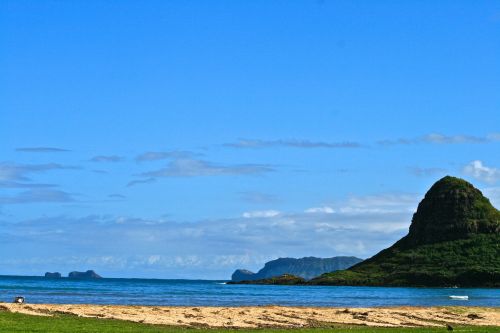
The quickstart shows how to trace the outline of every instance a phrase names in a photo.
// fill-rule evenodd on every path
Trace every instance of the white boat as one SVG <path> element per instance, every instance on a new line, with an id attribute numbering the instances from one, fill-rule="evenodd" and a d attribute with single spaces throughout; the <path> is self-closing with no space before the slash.
<path id="1" fill-rule="evenodd" d="M 470 297 L 463 295 L 465 296 L 452 295 L 448 296 L 452 299 L 457 300 L 468 300 L 469 298 Z"/>

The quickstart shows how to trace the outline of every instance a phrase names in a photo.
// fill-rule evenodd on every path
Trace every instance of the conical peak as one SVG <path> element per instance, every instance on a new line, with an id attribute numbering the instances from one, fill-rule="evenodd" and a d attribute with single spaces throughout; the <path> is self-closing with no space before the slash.
<path id="1" fill-rule="evenodd" d="M 435 183 L 429 190 L 419 205 L 417 211 L 414 215 L 407 240 L 410 245 L 422 244 L 468 237 L 470 234 L 500 232 L 500 212 L 493 207 L 487 198 L 483 196 L 481 192 L 468 182 L 462 179 L 450 176 L 446 176 Z"/>
<path id="2" fill-rule="evenodd" d="M 465 192 L 474 193 L 482 196 L 482 193 L 471 184 L 463 179 L 455 177 L 449 176 L 445 176 L 436 182 L 429 190 L 426 194 L 426 197 L 435 193 L 439 193 L 444 195 L 449 194 L 452 192 L 456 192 L 461 191 Z"/>

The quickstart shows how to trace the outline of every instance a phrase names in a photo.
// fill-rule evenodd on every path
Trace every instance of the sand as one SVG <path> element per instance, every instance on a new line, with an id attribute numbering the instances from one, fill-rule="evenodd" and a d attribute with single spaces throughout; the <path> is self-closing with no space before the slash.
<path id="1" fill-rule="evenodd" d="M 274 327 L 292 328 L 297 327 L 312 327 L 338 325 L 359 325 L 393 327 L 417 327 L 428 326 L 441 327 L 447 324 L 462 325 L 500 326 L 500 308 L 468 307 L 400 307 L 378 308 L 336 308 L 314 307 L 253 306 L 245 307 L 192 307 L 93 305 L 55 304 L 22 304 L 0 303 L 0 310 L 34 315 L 49 316 L 57 314 L 68 314 L 86 317 L 114 319 L 153 324 L 195 327 L 251 328 Z"/>

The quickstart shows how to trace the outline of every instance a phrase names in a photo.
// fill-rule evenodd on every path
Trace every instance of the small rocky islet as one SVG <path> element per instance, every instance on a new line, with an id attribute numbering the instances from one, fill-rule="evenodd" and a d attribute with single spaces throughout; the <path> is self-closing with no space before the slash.
<path id="1" fill-rule="evenodd" d="M 98 279 L 103 278 L 93 270 L 88 270 L 85 272 L 73 271 L 68 274 L 68 278 L 73 279 Z M 45 278 L 62 278 L 62 274 L 58 272 L 46 272 L 44 275 Z"/>
<path id="2" fill-rule="evenodd" d="M 62 278 L 62 274 L 58 272 L 46 272 L 44 275 L 45 278 Z"/>

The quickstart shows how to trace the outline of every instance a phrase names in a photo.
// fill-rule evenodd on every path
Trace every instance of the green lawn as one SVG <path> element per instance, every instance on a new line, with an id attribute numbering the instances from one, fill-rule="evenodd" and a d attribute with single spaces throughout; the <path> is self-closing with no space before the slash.
<path id="1" fill-rule="evenodd" d="M 192 328 L 185 328 L 149 325 L 122 321 L 87 318 L 80 318 L 75 316 L 61 315 L 54 317 L 46 317 L 34 316 L 5 312 L 0 312 L 0 332 L 52 332 L 57 333 L 61 332 L 104 333 L 137 333 L 141 332 L 148 333 L 156 332 L 160 333 L 186 332 L 195 333 L 201 332 L 218 333 L 222 332 L 253 333 L 267 332 L 272 333 L 288 332 L 291 330 L 281 329 L 260 329 L 248 330 Z M 377 328 L 355 327 L 340 327 L 336 328 L 293 329 L 294 332 L 303 333 L 348 332 L 365 333 L 371 332 L 378 333 L 388 332 L 393 333 L 405 332 L 412 333 L 420 333 L 447 332 L 446 328 Z M 500 332 L 500 326 L 498 327 L 455 327 L 453 332 L 472 332 L 483 333 Z"/>

